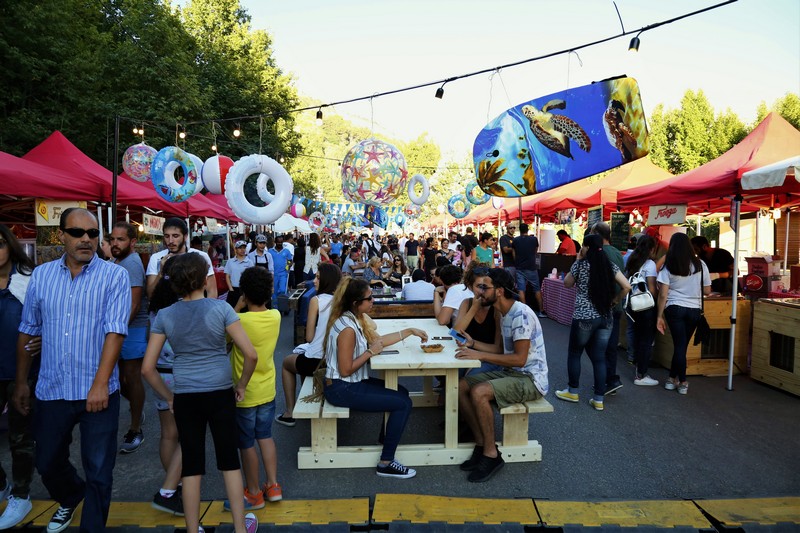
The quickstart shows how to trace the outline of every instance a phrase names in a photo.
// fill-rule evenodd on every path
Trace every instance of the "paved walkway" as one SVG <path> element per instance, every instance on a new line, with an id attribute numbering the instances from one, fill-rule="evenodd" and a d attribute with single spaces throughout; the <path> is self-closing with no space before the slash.
<path id="1" fill-rule="evenodd" d="M 632 384 L 633 371 L 620 351 L 619 369 L 624 385 L 617 395 L 607 398 L 605 412 L 595 412 L 587 403 L 572 404 L 559 401 L 551 392 L 565 386 L 568 328 L 545 318 L 544 327 L 550 373 L 550 400 L 556 412 L 532 417 L 529 436 L 543 445 L 543 461 L 534 463 L 510 463 L 486 484 L 470 484 L 457 466 L 419 467 L 417 477 L 407 481 L 378 478 L 371 469 L 297 470 L 297 449 L 310 443 L 308 423 L 300 420 L 295 428 L 273 425 L 279 457 L 279 478 L 286 499 L 258 512 L 263 531 L 272 530 L 271 523 L 288 531 L 368 531 L 527 531 L 538 526 L 559 527 L 566 531 L 630 528 L 635 531 L 665 528 L 692 531 L 743 527 L 743 531 L 800 531 L 800 399 L 742 376 L 734 377 L 734 391 L 725 390 L 726 378 L 690 377 L 690 393 L 684 397 L 658 387 L 637 387 Z M 145 442 L 137 453 L 117 457 L 110 524 L 116 532 L 155 527 L 154 531 L 172 531 L 184 521 L 151 509 L 148 504 L 163 478 L 158 456 L 158 415 L 148 399 Z M 221 477 L 215 469 L 213 450 L 209 444 L 203 496 L 208 502 L 202 523 L 210 526 L 227 521 L 220 502 L 225 497 Z M 442 412 L 434 408 L 414 410 L 402 442 L 411 443 L 443 439 Z M 377 440 L 381 416 L 359 413 L 339 423 L 339 441 L 344 446 Z M 36 532 L 51 517 L 53 505 L 37 476 L 31 491 L 37 505 L 29 517 Z M 276 366 L 292 350 L 292 317 L 285 317 L 276 354 Z M 592 371 L 585 357 L 580 393 L 583 399 L 590 396 Z M 0 438 L 0 462 L 10 471 L 7 441 Z M 126 429 L 127 410 L 123 401 L 120 440 Z M 654 368 L 651 375 L 663 383 L 667 370 Z M 79 458 L 77 433 L 71 456 Z M 284 405 L 281 389 L 277 398 L 279 412 Z M 419 384 L 411 379 L 407 384 L 412 388 Z"/>

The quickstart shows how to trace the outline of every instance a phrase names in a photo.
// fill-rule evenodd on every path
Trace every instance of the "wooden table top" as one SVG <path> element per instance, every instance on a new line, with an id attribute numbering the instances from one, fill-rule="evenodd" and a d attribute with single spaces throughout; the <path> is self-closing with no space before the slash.
<path id="1" fill-rule="evenodd" d="M 378 332 L 383 335 L 407 328 L 417 328 L 425 331 L 429 337 L 428 344 L 442 344 L 444 348 L 443 352 L 433 353 L 425 353 L 421 348 L 421 344 L 418 337 L 412 336 L 385 348 L 384 351 L 370 359 L 371 368 L 375 370 L 416 369 L 478 368 L 481 361 L 457 359 L 455 353 L 457 346 L 456 341 L 450 337 L 448 327 L 440 325 L 434 318 L 407 318 L 405 319 L 381 319 L 375 320 L 378 327 Z M 446 337 L 443 339 L 437 339 L 433 337 Z M 394 351 L 399 353 L 386 353 Z"/>

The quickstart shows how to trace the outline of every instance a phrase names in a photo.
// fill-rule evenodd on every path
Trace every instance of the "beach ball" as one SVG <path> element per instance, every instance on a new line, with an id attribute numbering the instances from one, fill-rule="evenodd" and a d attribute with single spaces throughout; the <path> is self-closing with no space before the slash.
<path id="1" fill-rule="evenodd" d="M 401 152 L 393 145 L 373 138 L 360 142 L 351 148 L 344 158 L 341 165 L 342 189 L 344 195 L 349 201 L 375 206 L 380 206 L 388 204 L 395 200 L 400 193 L 405 190 L 408 176 L 405 159 Z"/>
<path id="2" fill-rule="evenodd" d="M 226 178 L 230 169 L 234 163 L 232 159 L 226 156 L 220 155 L 216 155 L 207 159 L 202 168 L 201 176 L 204 187 L 212 194 L 224 194 Z"/>
<path id="3" fill-rule="evenodd" d="M 152 162 L 157 152 L 154 148 L 142 143 L 130 146 L 124 153 L 122 163 L 123 168 L 126 174 L 133 179 L 140 182 L 144 182 L 150 179 L 150 170 Z"/>
<path id="4" fill-rule="evenodd" d="M 290 207 L 290 214 L 296 218 L 301 218 L 305 216 L 306 211 L 305 206 L 301 203 L 296 203 Z"/>

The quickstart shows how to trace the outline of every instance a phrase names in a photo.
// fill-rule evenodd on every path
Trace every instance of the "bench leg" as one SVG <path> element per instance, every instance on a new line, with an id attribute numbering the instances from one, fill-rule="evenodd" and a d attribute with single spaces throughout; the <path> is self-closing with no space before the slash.
<path id="1" fill-rule="evenodd" d="M 336 451 L 337 447 L 337 418 L 320 418 L 311 420 L 311 448 L 313 452 L 327 452 Z"/>
<path id="2" fill-rule="evenodd" d="M 529 414 L 526 413 L 503 414 L 503 438 L 502 442 L 503 446 L 519 446 L 528 444 Z"/>

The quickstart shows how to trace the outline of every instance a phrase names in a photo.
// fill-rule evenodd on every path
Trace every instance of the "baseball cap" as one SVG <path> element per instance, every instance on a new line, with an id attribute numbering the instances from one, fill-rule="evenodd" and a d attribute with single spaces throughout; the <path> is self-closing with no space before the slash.
<path id="1" fill-rule="evenodd" d="M 267 238 L 265 235 L 261 234 L 258 234 L 256 238 L 256 242 L 262 242 L 266 243 L 267 242 Z"/>
<path id="2" fill-rule="evenodd" d="M 235 244 L 235 248 L 243 247 L 247 245 L 247 242 L 242 240 L 238 240 Z"/>
<path id="3" fill-rule="evenodd" d="M 646 228 L 645 233 L 647 235 L 654 238 L 659 237 L 660 233 L 659 227 L 655 226 L 650 226 Z"/>

